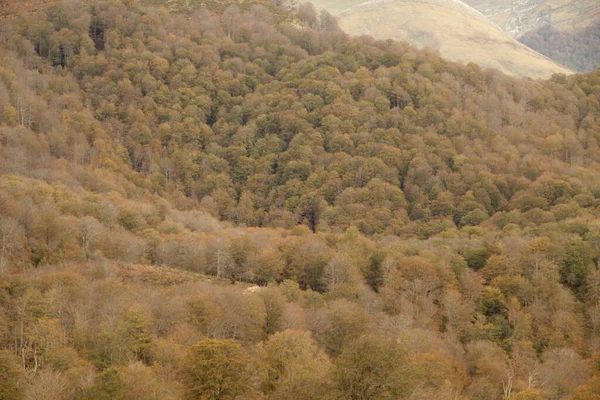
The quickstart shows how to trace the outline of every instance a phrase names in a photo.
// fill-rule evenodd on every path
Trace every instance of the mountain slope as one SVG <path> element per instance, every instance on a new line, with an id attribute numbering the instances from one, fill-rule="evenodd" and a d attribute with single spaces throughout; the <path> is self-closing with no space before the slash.
<path id="1" fill-rule="evenodd" d="M 579 72 L 591 71 L 600 66 L 600 1 L 594 0 L 529 0 L 518 2 L 507 0 L 466 0 L 466 2 L 483 13 L 503 28 L 507 32 L 531 48 Z"/>
<path id="2" fill-rule="evenodd" d="M 311 2 L 319 9 L 324 9 L 328 11 L 333 15 L 337 15 L 361 4 L 366 0 L 315 0 Z"/>
<path id="3" fill-rule="evenodd" d="M 292 23 L 279 21 L 261 6 L 215 14 L 205 10 L 183 16 L 141 6 L 136 0 L 105 0 L 90 8 L 76 3 L 10 21 L 0 44 L 0 397 L 10 399 L 163 399 L 216 398 L 257 399 L 332 400 L 392 398 L 447 399 L 499 399 L 509 376 L 513 398 L 589 399 L 599 393 L 600 372 L 594 351 L 600 340 L 600 223 L 600 72 L 533 81 L 460 65 L 394 41 L 347 38 L 328 17 L 320 20 L 308 10 Z"/>
<path id="4" fill-rule="evenodd" d="M 590 72 L 600 67 L 600 22 L 596 25 L 579 31 L 560 31 L 549 25 L 527 33 L 518 39 L 531 48 L 579 72 Z"/>
<path id="5" fill-rule="evenodd" d="M 443 57 L 462 63 L 475 62 L 485 67 L 494 68 L 510 75 L 523 76 L 535 78 L 547 78 L 556 73 L 571 73 L 568 69 L 561 66 L 530 49 L 512 38 L 474 9 L 459 1 L 443 0 L 386 0 L 367 2 L 352 8 L 338 15 L 340 27 L 350 35 L 369 35 L 379 39 L 392 39 L 404 41 L 421 48 L 428 47 L 438 50 Z M 317 7 L 327 6 L 326 2 L 315 1 Z"/>
<path id="6" fill-rule="evenodd" d="M 536 30 L 544 26 L 549 25 L 560 31 L 575 31 L 585 29 L 600 23 L 600 1 L 596 0 L 526 0 L 517 2 L 510 0 L 465 0 L 465 2 L 485 15 L 515 37 L 520 37 L 528 32 Z"/>
<path id="7" fill-rule="evenodd" d="M 49 5 L 60 3 L 60 1 L 56 0 L 0 0 L 0 17 L 11 15 L 22 12 L 29 12 L 38 10 L 44 7 L 51 6 Z"/>

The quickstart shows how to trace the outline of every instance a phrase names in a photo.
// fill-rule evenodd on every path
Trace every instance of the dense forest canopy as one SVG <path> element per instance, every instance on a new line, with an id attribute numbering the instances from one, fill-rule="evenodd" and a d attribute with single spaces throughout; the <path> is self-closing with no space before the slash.
<path id="1" fill-rule="evenodd" d="M 264 6 L 202 8 L 188 16 L 126 0 L 101 0 L 89 5 L 73 2 L 0 23 L 0 342 L 0 399 L 398 399 L 562 399 L 591 399 L 600 397 L 600 223 L 600 72 L 571 76 L 557 75 L 548 81 L 518 80 L 471 64 L 462 66 L 398 42 L 346 37 L 331 16 L 305 4 L 292 14 Z"/>

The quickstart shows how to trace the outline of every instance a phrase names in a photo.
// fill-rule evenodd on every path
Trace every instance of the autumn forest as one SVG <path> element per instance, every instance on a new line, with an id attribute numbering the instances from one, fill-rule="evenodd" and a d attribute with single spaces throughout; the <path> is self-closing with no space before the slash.
<path id="1" fill-rule="evenodd" d="M 600 74 L 555 75 L 547 81 L 508 77 L 496 71 L 445 61 L 432 51 L 415 49 L 404 43 L 349 37 L 338 28 L 335 18 L 307 3 L 292 11 L 269 1 L 212 3 L 186 14 L 133 0 L 101 0 L 90 2 L 73 1 L 0 21 L 0 399 L 55 400 L 250 399 L 575 400 L 600 399 Z"/>

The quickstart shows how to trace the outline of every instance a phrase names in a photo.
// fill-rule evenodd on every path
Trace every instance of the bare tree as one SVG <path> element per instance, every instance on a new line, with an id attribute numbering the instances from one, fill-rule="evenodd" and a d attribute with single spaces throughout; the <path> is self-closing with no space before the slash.
<path id="1" fill-rule="evenodd" d="M 312 3 L 303 3 L 298 8 L 298 16 L 304 25 L 308 27 L 313 28 L 317 26 L 318 20 L 317 11 Z"/>
<path id="2" fill-rule="evenodd" d="M 90 216 L 85 216 L 81 221 L 79 225 L 81 245 L 87 257 L 90 248 L 98 239 L 103 230 L 103 226 L 94 218 Z"/>
<path id="3" fill-rule="evenodd" d="M 223 15 L 223 19 L 227 35 L 230 38 L 235 35 L 238 27 L 236 26 L 240 21 L 240 11 L 238 7 L 234 5 L 228 7 L 225 11 Z"/>

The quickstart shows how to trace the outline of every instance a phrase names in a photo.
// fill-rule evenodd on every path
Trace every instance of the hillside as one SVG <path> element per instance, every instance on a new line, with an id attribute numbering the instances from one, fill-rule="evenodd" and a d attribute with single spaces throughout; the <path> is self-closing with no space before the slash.
<path id="1" fill-rule="evenodd" d="M 525 34 L 548 25 L 561 32 L 570 32 L 584 30 L 600 23 L 600 3 L 596 0 L 528 0 L 516 2 L 511 0 L 465 0 L 465 2 L 485 15 L 515 37 L 519 38 Z"/>
<path id="2" fill-rule="evenodd" d="M 600 67 L 600 20 L 597 25 L 577 31 L 560 31 L 549 25 L 527 33 L 520 38 L 520 41 L 539 52 L 579 72 L 590 72 Z"/>
<path id="3" fill-rule="evenodd" d="M 534 50 L 562 64 L 579 72 L 588 72 L 600 67 L 600 2 L 595 0 L 531 0 L 518 2 L 510 1 L 468 0 L 466 2 L 483 13 L 509 33 Z"/>
<path id="4" fill-rule="evenodd" d="M 141 5 L 148 6 L 163 7 L 174 13 L 188 13 L 202 7 L 221 12 L 230 5 L 236 5 L 243 9 L 248 9 L 255 5 L 262 5 L 268 7 L 271 11 L 276 13 L 284 10 L 276 6 L 275 2 L 268 0 L 139 0 Z M 24 13 L 30 13 L 63 3 L 70 0 L 0 0 L 0 17 L 13 16 Z M 81 0 L 81 2 L 88 4 L 92 4 L 95 0 Z M 284 2 L 280 5 L 287 5 L 288 3 Z"/>
<path id="5" fill-rule="evenodd" d="M 3 20 L 0 44 L 0 398 L 14 400 L 182 399 L 271 400 L 355 399 L 586 400 L 600 396 L 600 72 L 538 80 L 514 78 L 473 64 L 461 65 L 401 42 L 347 37 L 331 17 L 306 6 L 286 19 L 266 6 L 244 4 L 185 12 L 178 8 L 160 9 L 130 0 L 99 0 L 92 6 L 76 1 Z"/>
<path id="6" fill-rule="evenodd" d="M 0 0 L 0 17 L 12 15 L 23 12 L 33 12 L 52 5 L 57 4 L 61 2 L 60 0 Z"/>
<path id="7" fill-rule="evenodd" d="M 346 32 L 352 35 L 370 35 L 378 39 L 392 39 L 404 41 L 418 47 L 429 47 L 439 51 L 443 58 L 463 63 L 474 62 L 484 67 L 493 68 L 511 75 L 539 78 L 548 78 L 554 73 L 570 73 L 570 71 L 525 46 L 509 36 L 478 12 L 459 1 L 451 0 L 386 0 L 369 2 L 357 6 L 338 15 L 340 27 Z M 322 4 L 316 1 L 317 8 Z"/>
<path id="8" fill-rule="evenodd" d="M 337 15 L 352 8 L 364 3 L 364 0 L 315 0 L 310 2 L 319 10 L 323 9 L 327 10 L 334 15 Z"/>

